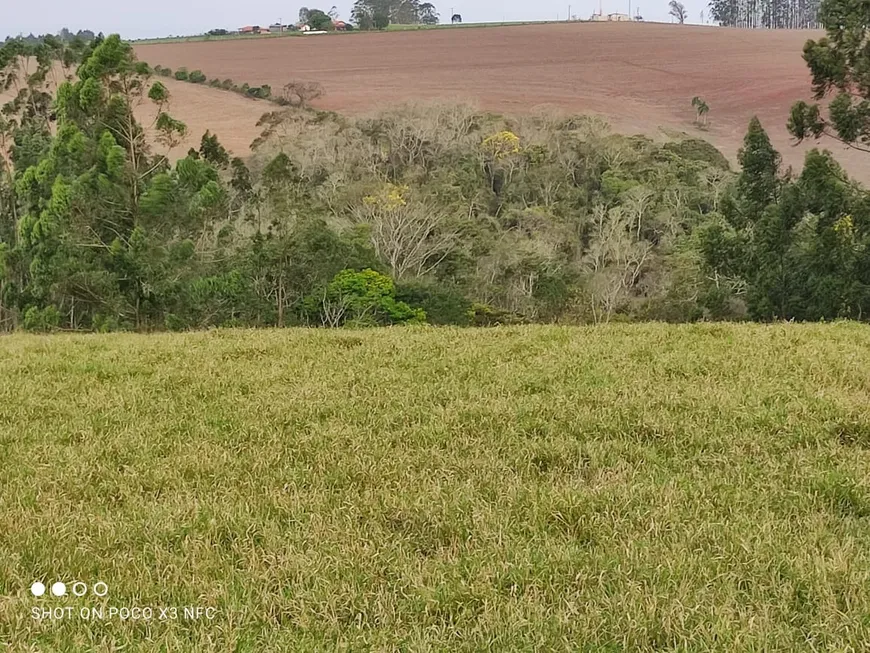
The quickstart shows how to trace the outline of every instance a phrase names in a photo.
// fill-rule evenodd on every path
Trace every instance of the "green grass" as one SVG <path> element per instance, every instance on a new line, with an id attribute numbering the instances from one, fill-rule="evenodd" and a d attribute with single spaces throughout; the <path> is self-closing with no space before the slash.
<path id="1" fill-rule="evenodd" d="M 843 322 L 835 325 L 649 325 L 576 328 L 535 326 L 486 330 L 435 329 L 218 331 L 177 335 L 17 335 L 0 338 L 0 641 L 14 651 L 307 651 L 319 650 L 812 651 L 864 650 L 870 637 L 870 328 Z M 211 606 L 220 609 L 214 621 L 35 621 L 33 606 Z M 108 583 L 107 598 L 33 598 L 27 588 L 36 579 Z"/>

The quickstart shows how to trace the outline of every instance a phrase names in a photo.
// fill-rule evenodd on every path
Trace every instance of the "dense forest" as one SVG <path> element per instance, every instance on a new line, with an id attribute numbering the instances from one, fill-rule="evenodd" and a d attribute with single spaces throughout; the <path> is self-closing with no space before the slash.
<path id="1" fill-rule="evenodd" d="M 821 0 L 711 0 L 709 5 L 712 18 L 722 26 L 743 28 L 798 29 L 816 28 L 820 27 L 819 13 Z"/>
<path id="2" fill-rule="evenodd" d="M 214 134 L 202 134 L 200 146 L 178 157 L 186 126 L 172 117 L 170 91 L 117 35 L 73 47 L 58 40 L 36 44 L 12 41 L 0 49 L 0 87 L 12 97 L 0 114 L 0 330 L 174 330 L 215 326 L 362 325 L 409 323 L 488 325 L 522 322 L 603 322 L 615 320 L 866 319 L 870 316 L 870 200 L 826 152 L 812 150 L 800 175 L 784 169 L 758 120 L 749 125 L 737 173 L 711 145 L 695 138 L 663 143 L 610 133 L 600 119 L 546 114 L 509 118 L 458 105 L 400 106 L 372 117 L 352 118 L 299 106 L 278 108 L 261 119 L 263 133 L 246 159 L 231 157 Z M 139 105 L 152 105 L 153 122 L 137 122 Z M 793 129 L 822 130 L 819 122 Z"/>
<path id="3" fill-rule="evenodd" d="M 435 6 L 429 2 L 420 2 L 420 0 L 355 0 L 352 11 L 351 19 L 361 30 L 378 29 L 383 29 L 392 24 L 409 24 L 437 25 L 439 21 L 439 15 Z"/>

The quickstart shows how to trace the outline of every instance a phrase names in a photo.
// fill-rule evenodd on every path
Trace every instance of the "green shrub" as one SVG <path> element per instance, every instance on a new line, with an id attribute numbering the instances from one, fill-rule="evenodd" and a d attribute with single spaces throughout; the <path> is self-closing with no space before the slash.
<path id="1" fill-rule="evenodd" d="M 412 306 L 418 306 L 425 312 L 428 323 L 438 325 L 460 325 L 465 326 L 470 324 L 469 312 L 471 308 L 471 303 L 459 290 L 449 286 L 443 286 L 433 282 L 416 281 L 396 286 L 396 300 Z"/>
<path id="2" fill-rule="evenodd" d="M 48 332 L 57 329 L 60 323 L 60 314 L 58 310 L 55 306 L 51 305 L 43 309 L 33 306 L 29 307 L 25 312 L 23 326 L 25 330 L 35 332 Z"/>
<path id="3" fill-rule="evenodd" d="M 474 303 L 470 308 L 467 313 L 468 322 L 473 326 L 493 326 L 515 324 L 523 322 L 522 317 L 504 310 L 492 307 L 486 304 Z"/>
<path id="4" fill-rule="evenodd" d="M 687 139 L 677 142 L 667 142 L 661 149 L 671 152 L 686 160 L 703 162 L 724 170 L 729 170 L 730 168 L 728 161 L 722 153 L 707 141 L 699 139 Z"/>
<path id="5" fill-rule="evenodd" d="M 200 70 L 195 70 L 189 74 L 188 79 L 191 83 L 201 84 L 206 82 L 207 78 L 205 74 Z"/>
<path id="6" fill-rule="evenodd" d="M 174 76 L 176 80 L 183 81 L 189 81 L 189 74 L 186 68 L 180 68 L 175 72 Z"/>
<path id="7" fill-rule="evenodd" d="M 164 320 L 165 328 L 170 331 L 182 331 L 190 327 L 184 319 L 173 313 L 167 313 Z"/>
<path id="8" fill-rule="evenodd" d="M 271 95 L 271 87 L 268 85 L 264 85 L 259 87 L 251 87 L 246 89 L 246 95 L 253 98 L 260 99 L 268 99 Z"/>
<path id="9" fill-rule="evenodd" d="M 122 329 L 118 320 L 115 316 L 109 316 L 100 314 L 96 314 L 93 318 L 92 323 L 93 330 L 100 333 L 106 333 L 115 332 Z"/>
<path id="10" fill-rule="evenodd" d="M 413 308 L 404 302 L 396 300 L 394 283 L 390 277 L 370 269 L 359 271 L 345 269 L 338 273 L 323 291 L 310 295 L 306 300 L 307 313 L 317 317 L 324 326 L 336 327 L 345 325 L 368 326 L 409 323 L 422 323 L 426 321 L 426 312 L 419 308 Z"/>

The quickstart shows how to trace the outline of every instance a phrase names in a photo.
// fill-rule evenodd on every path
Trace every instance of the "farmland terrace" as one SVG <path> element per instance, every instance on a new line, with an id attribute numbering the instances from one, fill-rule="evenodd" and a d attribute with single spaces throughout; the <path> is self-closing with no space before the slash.
<path id="1" fill-rule="evenodd" d="M 277 89 L 290 80 L 319 81 L 326 91 L 318 106 L 355 114 L 401 102 L 434 99 L 456 99 L 476 102 L 485 109 L 514 114 L 546 106 L 574 113 L 594 113 L 607 117 L 618 131 L 663 135 L 672 130 L 705 136 L 734 161 L 750 117 L 758 115 L 787 163 L 799 167 L 809 144 L 794 147 L 785 127 L 792 102 L 810 97 L 810 79 L 801 55 L 803 43 L 822 32 L 781 30 L 759 31 L 659 24 L 612 24 L 568 23 L 478 29 L 356 34 L 333 38 L 240 40 L 140 45 L 135 48 L 139 57 L 152 64 L 203 70 L 207 76 L 259 85 L 266 83 Z M 824 142 L 859 180 L 867 182 L 870 175 L 868 157 L 829 140 Z M 691 98 L 702 95 L 710 107 L 710 128 L 703 133 L 695 126 Z M 254 122 L 262 106 L 251 108 Z M 246 122 L 236 128 L 251 131 Z M 207 109 L 219 113 L 219 105 Z"/>

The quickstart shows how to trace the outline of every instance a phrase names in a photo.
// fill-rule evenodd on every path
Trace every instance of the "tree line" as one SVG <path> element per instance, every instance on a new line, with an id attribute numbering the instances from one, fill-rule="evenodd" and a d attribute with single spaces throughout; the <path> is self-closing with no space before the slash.
<path id="1" fill-rule="evenodd" d="M 820 0 L 711 0 L 709 6 L 712 18 L 722 26 L 746 28 L 790 29 L 812 29 L 820 27 L 819 14 Z"/>
<path id="2" fill-rule="evenodd" d="M 409 323 L 485 325 L 525 322 L 604 322 L 616 320 L 860 319 L 870 316 L 870 198 L 824 151 L 811 150 L 799 175 L 784 168 L 758 120 L 749 124 L 737 174 L 711 144 L 692 138 L 664 143 L 610 133 L 600 119 L 544 113 L 510 118 L 459 105 L 406 106 L 354 118 L 304 107 L 277 107 L 260 120 L 262 130 L 249 159 L 233 158 L 208 131 L 186 154 L 177 152 L 188 128 L 172 116 L 170 91 L 118 36 L 96 39 L 81 51 L 15 42 L 0 49 L 0 87 L 12 97 L 0 113 L 0 329 L 153 330 L 232 326 L 341 326 Z M 796 103 L 789 126 L 796 138 L 828 134 L 861 148 L 870 133 L 862 103 L 835 99 L 827 118 L 816 104 Z M 864 71 L 857 21 L 849 34 L 836 34 L 806 47 L 819 98 L 855 88 L 855 78 L 831 61 L 856 61 L 855 76 Z M 55 93 L 49 78 L 61 75 Z"/>
<path id="3" fill-rule="evenodd" d="M 420 0 L 356 0 L 353 6 L 351 19 L 361 30 L 384 29 L 392 24 L 417 25 L 435 25 L 439 23 L 439 15 L 434 5 L 429 2 L 420 2 Z"/>
<path id="4" fill-rule="evenodd" d="M 37 45 L 46 41 L 56 40 L 66 44 L 70 44 L 77 41 L 87 43 L 94 40 L 97 36 L 92 30 L 79 30 L 74 33 L 67 28 L 64 28 L 56 34 L 50 34 L 38 35 L 30 34 L 26 36 L 22 36 L 14 37 L 10 36 L 6 37 L 5 42 L 18 41 L 28 45 Z"/>

